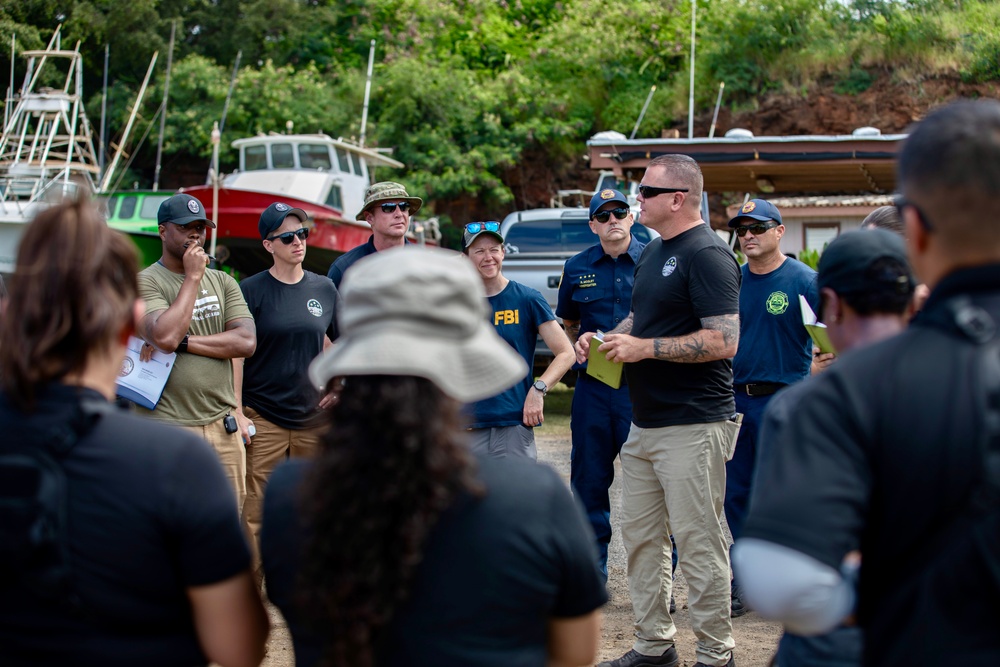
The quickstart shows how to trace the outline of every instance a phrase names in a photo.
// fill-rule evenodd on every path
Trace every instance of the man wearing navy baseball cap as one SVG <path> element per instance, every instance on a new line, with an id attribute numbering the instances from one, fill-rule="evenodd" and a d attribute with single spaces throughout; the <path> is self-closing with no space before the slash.
<path id="1" fill-rule="evenodd" d="M 309 362 L 321 353 L 328 341 L 333 342 L 338 336 L 335 314 L 339 293 L 331 280 L 303 268 L 311 224 L 305 211 L 282 202 L 274 202 L 261 213 L 258 226 L 264 250 L 272 256 L 273 267 L 241 281 L 240 288 L 257 325 L 257 349 L 252 357 L 236 362 L 240 403 L 236 412 L 243 440 L 247 445 L 246 497 L 244 515 L 254 557 L 254 572 L 260 581 L 259 538 L 266 481 L 276 466 L 286 458 L 310 456 L 318 449 L 321 434 L 317 421 L 321 399 L 319 392 L 306 380 Z"/>
<path id="2" fill-rule="evenodd" d="M 728 223 L 735 231 L 747 262 L 741 267 L 742 279 L 739 297 L 740 345 L 733 360 L 734 389 L 737 412 L 744 415 L 733 456 L 726 464 L 726 491 L 724 508 L 730 530 L 735 540 L 741 536 L 756 466 L 759 428 L 765 408 L 777 391 L 808 376 L 812 356 L 812 341 L 803 325 L 799 296 L 804 296 L 814 312 L 818 312 L 819 300 L 815 271 L 804 264 L 783 254 L 779 246 L 785 230 L 779 209 L 764 199 L 750 199 Z M 731 608 L 734 618 L 746 612 L 738 579 L 734 579 L 731 588 Z"/>
<path id="3" fill-rule="evenodd" d="M 622 192 L 608 187 L 594 194 L 589 207 L 590 227 L 599 241 L 568 260 L 565 264 L 559 289 L 556 315 L 560 317 L 570 341 L 575 344 L 581 331 L 610 331 L 628 316 L 631 305 L 634 268 L 645 245 L 631 234 L 633 219 L 628 200 Z M 578 377 L 573 396 L 571 418 L 572 447 L 571 462 L 571 483 L 574 494 L 583 505 L 597 540 L 598 565 L 606 581 L 607 577 L 607 554 L 612 532 L 608 491 L 614 479 L 614 464 L 630 429 L 632 406 L 626 385 L 614 388 L 587 374 L 585 361 L 574 365 Z"/>
<path id="4" fill-rule="evenodd" d="M 184 193 L 174 195 L 162 202 L 158 211 L 158 228 L 163 248 L 162 257 L 138 275 L 140 295 L 145 301 L 147 312 L 138 325 L 138 335 L 146 341 L 140 357 L 147 362 L 154 350 L 178 353 L 159 401 L 151 412 L 137 405 L 137 410 L 151 418 L 181 426 L 205 439 L 216 451 L 234 490 L 234 499 L 241 511 L 245 494 L 246 455 L 233 412 L 237 409 L 232 360 L 252 356 L 256 347 L 256 331 L 254 322 L 236 282 L 229 274 L 207 267 L 210 259 L 204 250 L 206 228 L 215 226 L 206 216 L 204 207 L 198 199 Z"/>

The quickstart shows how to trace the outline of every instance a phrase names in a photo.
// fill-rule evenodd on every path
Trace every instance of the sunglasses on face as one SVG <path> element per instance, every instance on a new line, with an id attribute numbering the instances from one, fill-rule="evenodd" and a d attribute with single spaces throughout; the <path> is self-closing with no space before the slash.
<path id="1" fill-rule="evenodd" d="M 769 230 L 777 227 L 778 226 L 775 222 L 765 223 L 761 222 L 748 225 L 736 227 L 736 232 L 739 237 L 745 237 L 748 231 L 751 232 L 755 237 L 763 234 Z"/>
<path id="2" fill-rule="evenodd" d="M 640 193 L 644 199 L 649 199 L 665 193 L 686 193 L 690 190 L 686 188 L 667 188 L 644 185 L 640 185 L 638 188 Z"/>
<path id="3" fill-rule="evenodd" d="M 476 234 L 482 231 L 485 231 L 499 233 L 500 223 L 495 221 L 490 221 L 488 222 L 473 222 L 465 225 L 465 231 L 470 234 Z"/>
<path id="4" fill-rule="evenodd" d="M 270 237 L 266 240 L 272 241 L 279 240 L 286 245 L 290 245 L 293 241 L 297 236 L 301 241 L 305 241 L 309 235 L 309 228 L 301 228 L 295 231 L 286 232 L 281 234 Z"/>
<path id="5" fill-rule="evenodd" d="M 379 204 L 381 209 L 384 213 L 390 213 L 394 212 L 397 206 L 401 212 L 406 212 L 409 210 L 410 206 L 409 202 L 405 202 L 393 203 L 388 202 Z"/>
<path id="6" fill-rule="evenodd" d="M 622 220 L 626 218 L 630 212 L 628 208 L 623 207 L 619 207 L 614 209 L 599 211 L 593 215 L 594 219 L 599 223 L 607 223 L 610 219 L 612 213 L 617 220 Z"/>

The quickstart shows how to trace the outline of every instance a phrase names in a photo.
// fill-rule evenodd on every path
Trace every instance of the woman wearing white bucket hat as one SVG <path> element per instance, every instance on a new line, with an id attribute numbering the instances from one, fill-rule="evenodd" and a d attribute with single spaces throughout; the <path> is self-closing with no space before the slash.
<path id="1" fill-rule="evenodd" d="M 262 548 L 269 595 L 289 621 L 298 665 L 525 665 L 584 665 L 593 662 L 599 637 L 599 609 L 607 597 L 595 567 L 592 542 L 582 515 L 554 470 L 530 461 L 475 459 L 460 427 L 460 404 L 493 395 L 522 379 L 528 370 L 521 358 L 496 335 L 486 318 L 482 281 L 465 259 L 441 250 L 413 248 L 379 253 L 358 263 L 344 282 L 339 322 L 341 335 L 338 344 L 312 362 L 310 377 L 320 387 L 341 387 L 339 401 L 329 410 L 329 427 L 317 460 L 285 463 L 272 477 L 265 502 Z"/>

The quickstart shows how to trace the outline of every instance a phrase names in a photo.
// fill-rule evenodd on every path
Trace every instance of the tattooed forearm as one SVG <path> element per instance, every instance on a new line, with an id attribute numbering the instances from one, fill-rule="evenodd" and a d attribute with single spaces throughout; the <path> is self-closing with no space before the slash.
<path id="1" fill-rule="evenodd" d="M 701 320 L 703 329 L 684 336 L 665 338 L 657 338 L 653 340 L 654 358 L 681 363 L 700 363 L 730 358 L 735 354 L 739 337 L 739 323 L 738 314 L 705 318 Z"/>
<path id="2" fill-rule="evenodd" d="M 630 334 L 633 327 L 633 313 L 630 313 L 624 320 L 609 333 L 620 334 Z"/>
<path id="3" fill-rule="evenodd" d="M 722 333 L 723 342 L 726 348 L 731 348 L 731 353 L 727 357 L 734 356 L 738 345 L 739 337 L 739 316 L 734 314 L 703 318 L 701 322 L 704 329 L 718 331 Z"/>

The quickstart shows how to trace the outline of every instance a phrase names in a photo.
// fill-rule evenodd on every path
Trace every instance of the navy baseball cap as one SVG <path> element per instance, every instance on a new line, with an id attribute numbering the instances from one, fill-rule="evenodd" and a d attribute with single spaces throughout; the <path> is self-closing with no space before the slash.
<path id="1" fill-rule="evenodd" d="M 627 198 L 623 193 L 615 189 L 607 188 L 598 192 L 592 197 L 589 208 L 589 218 L 592 219 L 600 207 L 609 202 L 621 202 L 627 209 L 629 206 L 629 202 Z"/>
<path id="2" fill-rule="evenodd" d="M 728 225 L 731 229 L 739 226 L 741 220 L 747 218 L 758 221 L 765 222 L 772 220 L 779 224 L 783 224 L 781 215 L 777 208 L 767 200 L 759 199 L 751 199 L 742 206 L 739 213 L 729 221 Z"/>
<path id="3" fill-rule="evenodd" d="M 294 208 L 287 204 L 280 202 L 275 202 L 265 209 L 260 216 L 258 227 L 261 239 L 265 239 L 282 225 L 286 217 L 290 215 L 297 217 L 300 221 L 304 223 L 308 221 L 308 214 L 303 210 L 299 208 Z"/>
<path id="4" fill-rule="evenodd" d="M 894 278 L 899 284 L 900 290 L 912 290 L 915 284 L 909 265 L 904 240 L 898 235 L 883 229 L 848 231 L 832 241 L 822 253 L 818 266 L 817 284 L 819 288 L 829 287 L 838 294 L 849 294 L 870 291 L 878 286 L 872 284 L 873 278 L 867 274 L 868 269 L 879 259 L 888 258 L 897 261 L 907 268 L 907 275 Z"/>
<path id="5" fill-rule="evenodd" d="M 173 223 L 179 225 L 184 225 L 197 221 L 203 221 L 211 228 L 216 228 L 215 224 L 206 217 L 204 207 L 198 199 L 190 195 L 180 193 L 172 196 L 162 202 L 159 207 L 157 216 L 159 224 Z"/>

